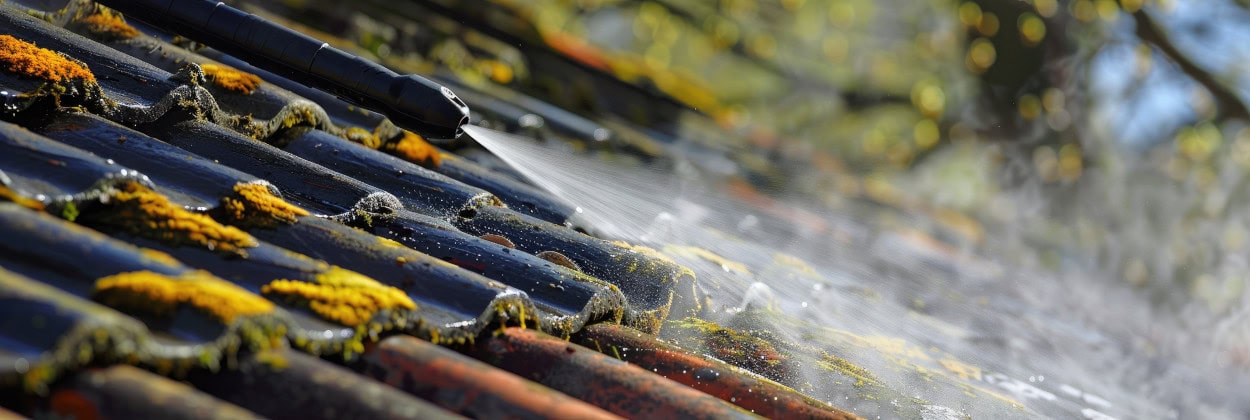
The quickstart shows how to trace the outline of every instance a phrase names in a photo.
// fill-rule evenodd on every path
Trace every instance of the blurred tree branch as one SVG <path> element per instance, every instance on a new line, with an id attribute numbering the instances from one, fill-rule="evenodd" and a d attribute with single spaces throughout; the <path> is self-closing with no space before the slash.
<path id="1" fill-rule="evenodd" d="M 1136 23 L 1136 34 L 1143 41 L 1153 45 L 1166 55 L 1175 63 L 1191 78 L 1206 88 L 1214 98 L 1221 116 L 1246 120 L 1250 120 L 1250 110 L 1232 90 L 1217 80 L 1215 76 L 1206 71 L 1194 62 L 1175 45 L 1164 31 L 1144 8 L 1132 13 Z"/>

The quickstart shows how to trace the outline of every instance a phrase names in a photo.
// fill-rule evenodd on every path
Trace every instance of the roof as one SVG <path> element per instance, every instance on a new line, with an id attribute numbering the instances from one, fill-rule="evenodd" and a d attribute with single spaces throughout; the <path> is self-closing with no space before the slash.
<path id="1" fill-rule="evenodd" d="M 0 251 L 0 407 L 0 416 L 146 417 L 520 417 L 595 418 L 626 417 L 988 418 L 1160 413 L 1152 404 L 1111 404 L 1089 390 L 1013 378 L 939 348 L 949 341 L 972 342 L 962 356 L 1016 345 L 973 335 L 1001 324 L 972 328 L 915 310 L 895 334 L 873 333 L 870 323 L 900 314 L 869 304 L 882 299 L 870 286 L 841 284 L 817 273 L 809 262 L 780 250 L 812 245 L 807 255 L 838 260 L 847 249 L 884 246 L 904 280 L 988 268 L 953 252 L 946 241 L 979 240 L 980 226 L 952 212 L 933 211 L 933 232 L 886 233 L 774 199 L 756 189 L 790 172 L 773 170 L 750 153 L 725 153 L 690 138 L 721 136 L 750 144 L 719 124 L 733 112 L 711 101 L 699 84 L 652 69 L 628 79 L 629 58 L 606 56 L 566 34 L 535 29 L 507 3 L 430 0 L 393 8 L 382 0 L 352 3 L 428 51 L 459 57 L 455 44 L 440 51 L 438 41 L 454 36 L 485 59 L 440 59 L 447 68 L 431 66 L 411 51 L 396 52 L 380 61 L 405 72 L 420 72 L 453 89 L 474 111 L 472 123 L 644 163 L 680 153 L 737 167 L 744 175 L 702 200 L 733 213 L 744 238 L 713 229 L 689 229 L 690 243 L 641 245 L 642 237 L 611 237 L 578 219 L 577 208 L 557 199 L 495 158 L 460 143 L 432 143 L 388 119 L 304 83 L 86 2 L 73 1 L 63 10 L 42 10 L 40 1 L 0 3 Z M 282 17 L 317 12 L 259 0 L 239 7 L 363 56 L 383 59 L 377 49 Z M 839 317 L 836 325 L 774 309 L 779 304 L 759 280 L 789 284 Z M 905 218 L 917 205 L 894 191 L 862 180 L 867 211 Z M 1026 324 L 1038 319 L 1014 302 L 993 303 L 995 309 Z M 1082 343 L 1082 331 L 1045 331 L 1046 343 Z M 961 290 L 999 287 L 974 272 Z M 946 294 L 908 282 L 906 297 Z M 535 74 L 533 83 L 499 86 L 525 70 Z M 797 244 L 768 242 L 781 237 L 823 238 Z M 528 66 L 510 61 L 518 50 Z"/>
<path id="2" fill-rule="evenodd" d="M 19 5 L 1 5 L 0 84 L 5 103 L 1 122 L 0 253 L 0 387 L 6 390 L 0 404 L 24 415 L 242 417 L 492 417 L 503 415 L 582 418 L 623 416 L 744 417 L 805 413 L 814 417 L 845 418 L 854 416 L 750 372 L 646 338 L 689 365 L 733 379 L 729 388 L 759 387 L 775 398 L 733 404 L 724 385 L 667 379 L 640 361 L 627 363 L 581 345 L 658 333 L 667 319 L 696 315 L 702 303 L 693 272 L 652 250 L 590 236 L 564 226 L 574 210 L 508 174 L 440 150 L 379 116 L 305 89 L 308 98 L 279 87 L 299 85 L 240 63 L 227 65 L 133 28 L 114 12 L 74 2 L 61 19 L 40 20 Z"/>

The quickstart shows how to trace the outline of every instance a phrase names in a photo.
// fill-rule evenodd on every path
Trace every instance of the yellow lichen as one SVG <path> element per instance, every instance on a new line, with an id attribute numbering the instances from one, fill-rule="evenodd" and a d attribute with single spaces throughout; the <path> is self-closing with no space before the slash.
<path id="1" fill-rule="evenodd" d="M 217 86 L 227 90 L 243 94 L 250 94 L 260 86 L 261 82 L 261 78 L 253 74 L 245 72 L 223 65 L 209 63 L 205 63 L 200 66 L 207 79 Z"/>
<path id="2" fill-rule="evenodd" d="M 854 386 L 859 387 L 870 385 L 876 387 L 884 387 L 883 383 L 870 372 L 864 368 L 854 364 L 843 358 L 826 353 L 817 362 L 818 366 L 827 370 L 841 373 L 856 379 Z"/>
<path id="3" fill-rule="evenodd" d="M 148 248 L 140 248 L 140 255 L 147 260 L 170 266 L 177 266 L 181 264 L 180 262 L 170 255 L 164 252 Z"/>
<path id="4" fill-rule="evenodd" d="M 435 167 L 441 163 L 442 156 L 436 148 L 419 135 L 408 131 L 404 131 L 403 135 L 387 143 L 383 146 L 383 150 L 408 161 L 426 166 Z"/>
<path id="5" fill-rule="evenodd" d="M 287 111 L 280 122 L 280 128 L 286 129 L 302 125 L 312 126 L 314 127 L 318 126 L 321 119 L 317 111 L 318 108 L 314 106 L 292 106 L 284 109 Z"/>
<path id="6" fill-rule="evenodd" d="M 617 246 L 646 256 L 664 261 L 675 265 L 679 265 L 669 257 L 659 251 L 649 247 L 641 245 L 635 245 L 624 241 L 617 240 L 612 242 L 612 244 Z"/>
<path id="7" fill-rule="evenodd" d="M 77 22 L 91 34 L 98 38 L 109 41 L 132 38 L 139 35 L 139 31 L 125 22 L 121 15 L 106 9 L 100 9 L 95 13 L 78 20 Z"/>
<path id="8" fill-rule="evenodd" d="M 683 277 L 688 277 L 692 279 L 696 277 L 695 273 L 687 267 L 678 263 L 670 257 L 659 251 L 649 247 L 641 245 L 634 245 L 624 241 L 611 241 L 612 244 L 641 255 L 650 260 L 647 267 L 640 267 L 650 270 L 654 270 L 658 268 L 674 271 L 672 277 L 666 280 L 670 281 L 679 279 Z M 634 271 L 640 268 L 636 266 L 637 262 L 634 262 L 629 271 Z"/>
<path id="9" fill-rule="evenodd" d="M 663 248 L 665 253 L 684 256 L 688 258 L 700 258 L 712 263 L 718 265 L 725 271 L 731 271 L 751 276 L 751 272 L 745 264 L 730 260 L 722 256 L 708 250 L 702 248 L 690 246 L 671 245 L 667 245 Z"/>
<path id="10" fill-rule="evenodd" d="M 28 77 L 38 78 L 54 82 L 59 82 L 74 79 L 79 79 L 89 82 L 95 82 L 95 76 L 81 63 L 54 51 L 37 47 L 32 43 L 21 40 L 9 35 L 0 35 L 0 63 L 6 71 Z"/>
<path id="11" fill-rule="evenodd" d="M 166 197 L 137 182 L 128 182 L 103 193 L 98 202 L 107 209 L 99 211 L 86 211 L 78 218 L 81 223 L 91 226 L 107 226 L 120 229 L 134 235 L 159 240 L 176 245 L 191 244 L 203 246 L 210 250 L 241 255 L 246 255 L 244 248 L 254 247 L 259 244 L 252 236 L 234 227 L 222 225 L 206 215 L 191 212 L 173 203 Z"/>
<path id="12" fill-rule="evenodd" d="M 982 380 L 982 371 L 979 367 L 967 364 L 954 359 L 942 359 L 938 362 L 949 372 L 958 376 L 963 379 L 969 379 Z"/>
<path id="13" fill-rule="evenodd" d="M 237 317 L 268 313 L 273 310 L 273 303 L 238 286 L 220 279 L 205 271 L 189 271 L 177 276 L 173 276 L 147 271 L 138 271 L 117 274 L 99 279 L 96 284 L 96 297 L 109 306 L 122 306 L 162 316 L 171 316 L 180 305 L 189 305 L 208 313 L 224 323 L 230 323 Z"/>
<path id="14" fill-rule="evenodd" d="M 21 206 L 34 210 L 40 211 L 44 210 L 44 204 L 37 200 L 24 196 L 17 192 L 6 186 L 0 185 L 0 200 L 9 201 Z"/>
<path id="15" fill-rule="evenodd" d="M 382 142 L 378 135 L 368 130 L 358 127 L 349 127 L 340 135 L 344 138 L 348 140 L 365 146 L 371 149 L 377 149 L 382 146 Z"/>
<path id="16" fill-rule="evenodd" d="M 276 280 L 262 287 L 262 292 L 266 295 L 280 295 L 307 301 L 308 308 L 327 319 L 349 326 L 363 325 L 373 319 L 377 312 L 384 310 L 416 310 L 416 305 L 403 291 L 393 287 L 384 285 L 366 276 L 331 265 L 326 271 L 315 278 L 316 283 L 285 279 Z"/>
<path id="17" fill-rule="evenodd" d="M 817 271 L 813 267 L 803 260 L 791 255 L 782 253 L 774 254 L 773 262 L 779 265 L 793 270 L 799 274 L 809 277 L 819 278 L 820 276 Z"/>
<path id="18" fill-rule="evenodd" d="M 289 361 L 283 352 L 272 350 L 265 350 L 256 353 L 255 358 L 257 361 L 267 366 L 271 369 L 277 371 L 283 370 L 289 367 Z"/>
<path id="19" fill-rule="evenodd" d="M 220 200 L 220 207 L 214 212 L 214 216 L 219 216 L 230 224 L 246 228 L 259 227 L 269 228 L 283 224 L 295 224 L 300 216 L 308 216 L 309 212 L 272 194 L 268 186 L 263 183 L 239 183 L 234 186 L 232 195 L 224 197 Z"/>

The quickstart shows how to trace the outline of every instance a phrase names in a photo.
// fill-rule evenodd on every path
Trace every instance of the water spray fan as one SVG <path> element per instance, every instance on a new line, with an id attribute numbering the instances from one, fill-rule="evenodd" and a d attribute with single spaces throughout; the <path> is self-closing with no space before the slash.
<path id="1" fill-rule="evenodd" d="M 448 88 L 417 75 L 400 75 L 378 64 L 335 48 L 321 41 L 219 2 L 204 0 L 104 0 L 99 2 L 132 17 L 168 31 L 184 35 L 279 75 L 322 89 L 359 106 L 382 113 L 397 125 L 432 139 L 452 140 L 464 133 L 460 127 L 468 122 L 468 106 Z"/>

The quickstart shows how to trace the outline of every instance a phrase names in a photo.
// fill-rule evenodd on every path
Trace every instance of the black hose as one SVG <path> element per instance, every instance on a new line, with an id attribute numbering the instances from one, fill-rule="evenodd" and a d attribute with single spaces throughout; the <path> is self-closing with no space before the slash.
<path id="1" fill-rule="evenodd" d="M 327 91 L 355 104 L 384 114 L 397 125 L 432 139 L 454 139 L 462 133 L 460 126 L 468 122 L 469 108 L 452 91 L 441 85 L 416 75 L 400 75 L 378 64 L 332 47 L 321 41 L 219 2 L 204 0 L 104 0 L 99 2 L 158 28 L 190 38 L 277 74 Z"/>

